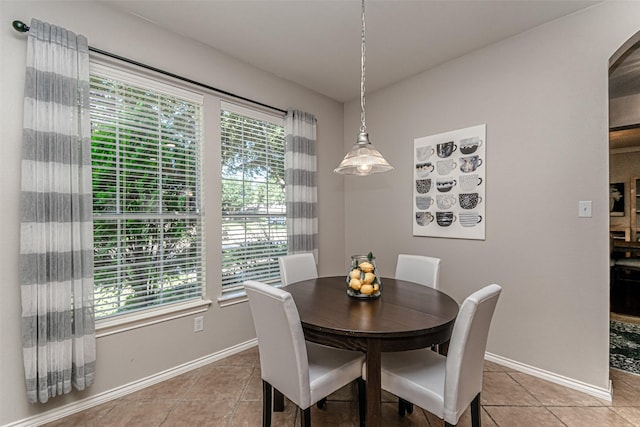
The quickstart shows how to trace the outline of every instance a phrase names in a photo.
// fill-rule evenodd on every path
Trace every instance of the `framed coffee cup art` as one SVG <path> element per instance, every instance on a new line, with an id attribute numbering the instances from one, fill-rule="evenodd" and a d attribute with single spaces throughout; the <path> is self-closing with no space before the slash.
<path id="1" fill-rule="evenodd" d="M 412 208 L 413 236 L 485 240 L 486 208 L 486 181 L 487 157 L 486 125 L 483 124 L 414 139 Z"/>

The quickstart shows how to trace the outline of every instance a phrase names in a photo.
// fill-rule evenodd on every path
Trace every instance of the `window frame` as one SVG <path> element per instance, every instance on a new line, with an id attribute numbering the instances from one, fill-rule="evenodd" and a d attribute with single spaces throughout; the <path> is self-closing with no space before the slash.
<path id="1" fill-rule="evenodd" d="M 222 123 L 222 114 L 225 111 L 252 119 L 266 122 L 278 126 L 282 129 L 282 152 L 278 154 L 282 156 L 282 170 L 285 171 L 284 158 L 285 154 L 284 127 L 284 114 L 281 115 L 234 103 L 227 100 L 221 100 L 220 105 L 220 155 L 221 167 L 219 175 L 221 199 L 223 194 L 222 186 L 225 179 L 223 176 L 222 164 L 223 160 L 222 155 L 223 146 Z M 220 249 L 221 269 L 218 275 L 221 282 L 221 292 L 217 302 L 222 306 L 232 305 L 241 302 L 246 301 L 246 294 L 241 283 L 233 285 L 223 285 L 223 273 L 224 265 L 222 248 L 225 244 L 225 240 L 223 231 L 225 218 L 221 204 L 220 209 Z M 281 216 L 285 216 L 284 231 L 284 236 L 286 247 L 288 248 L 286 232 L 286 202 L 283 197 L 282 209 Z M 280 287 L 280 279 L 273 278 L 263 281 L 277 287 Z M 269 214 L 263 214 L 265 218 Z M 257 278 L 253 280 L 261 280 Z"/>
<path id="2" fill-rule="evenodd" d="M 159 77 L 154 74 L 132 70 L 126 66 L 120 66 L 94 58 L 90 58 L 90 76 L 98 75 L 115 79 L 128 85 L 140 87 L 152 91 L 156 91 L 168 96 L 184 99 L 198 103 L 200 112 L 199 137 L 199 145 L 197 159 L 199 203 L 198 213 L 200 225 L 199 239 L 200 267 L 200 273 L 199 296 L 174 302 L 148 306 L 129 313 L 125 312 L 112 316 L 96 319 L 96 336 L 99 337 L 121 332 L 207 311 L 211 303 L 206 297 L 207 293 L 206 258 L 206 235 L 205 194 L 205 176 L 203 167 L 205 146 L 205 94 L 175 80 Z"/>

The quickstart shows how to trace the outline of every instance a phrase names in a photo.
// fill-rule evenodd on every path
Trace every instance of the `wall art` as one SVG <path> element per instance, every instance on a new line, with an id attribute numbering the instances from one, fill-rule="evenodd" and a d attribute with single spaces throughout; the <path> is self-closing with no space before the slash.
<path id="1" fill-rule="evenodd" d="M 413 190 L 413 236 L 424 236 L 484 240 L 486 219 L 485 213 L 486 199 L 486 125 L 482 124 L 466 128 L 414 139 L 413 180 L 412 184 Z"/>

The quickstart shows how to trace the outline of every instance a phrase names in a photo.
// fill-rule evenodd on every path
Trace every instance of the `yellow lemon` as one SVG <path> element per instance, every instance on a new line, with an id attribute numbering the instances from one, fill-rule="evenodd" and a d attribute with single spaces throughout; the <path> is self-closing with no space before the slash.
<path id="1" fill-rule="evenodd" d="M 374 284 L 373 286 L 374 292 L 377 292 L 379 289 L 379 284 Z"/>
<path id="2" fill-rule="evenodd" d="M 373 293 L 374 292 L 374 288 L 373 286 L 369 284 L 366 284 L 361 286 L 360 291 L 361 294 L 369 295 Z"/>
<path id="3" fill-rule="evenodd" d="M 369 272 L 366 272 L 363 281 L 363 284 L 372 284 L 373 280 L 375 279 L 375 275 L 373 273 Z"/>
<path id="4" fill-rule="evenodd" d="M 361 276 L 361 272 L 358 268 L 351 270 L 350 275 L 349 275 L 351 279 L 357 279 L 359 280 Z"/>
<path id="5" fill-rule="evenodd" d="M 360 280 L 358 279 L 351 279 L 349 283 L 349 286 L 353 289 L 357 291 L 360 290 L 362 285 Z"/>
<path id="6" fill-rule="evenodd" d="M 374 268 L 374 267 L 371 263 L 367 262 L 364 262 L 359 265 L 360 269 L 366 273 L 368 272 L 372 272 Z"/>

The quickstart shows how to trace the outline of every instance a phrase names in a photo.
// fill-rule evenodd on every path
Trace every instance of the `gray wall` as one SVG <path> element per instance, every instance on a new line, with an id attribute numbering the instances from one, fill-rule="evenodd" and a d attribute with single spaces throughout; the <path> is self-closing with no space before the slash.
<path id="1" fill-rule="evenodd" d="M 640 2 L 606 2 L 459 58 L 367 97 L 367 124 L 373 143 L 397 169 L 390 173 L 365 179 L 346 178 L 346 254 L 374 251 L 383 275 L 393 274 L 397 253 L 423 254 L 442 257 L 441 287 L 460 301 L 477 288 L 493 282 L 503 285 L 503 294 L 496 310 L 487 351 L 505 358 L 597 387 L 608 388 L 608 219 L 608 58 L 640 28 Z M 486 241 L 412 237 L 412 139 L 484 123 L 487 127 Z M 345 106 L 345 149 L 353 142 L 359 125 L 359 105 L 355 101 Z M 577 218 L 579 200 L 593 200 L 593 218 Z"/>
<path id="2" fill-rule="evenodd" d="M 98 394 L 245 342 L 256 337 L 247 303 L 219 309 L 215 301 L 220 291 L 220 232 L 218 176 L 219 170 L 219 138 L 216 132 L 218 117 L 215 112 L 205 120 L 210 131 L 206 138 L 205 168 L 207 176 L 207 295 L 215 302 L 204 315 L 205 331 L 193 334 L 193 316 L 186 317 L 98 339 L 96 383 L 87 391 L 53 399 L 47 404 L 28 405 L 25 398 L 20 335 L 20 297 L 18 283 L 20 157 L 26 37 L 12 30 L 11 23 L 15 18 L 28 23 L 32 17 L 63 26 L 88 37 L 90 45 L 281 108 L 294 107 L 314 114 L 318 117 L 319 213 L 320 241 L 319 272 L 323 274 L 342 273 L 344 257 L 344 230 L 343 179 L 331 172 L 342 156 L 343 105 L 237 61 L 197 43 L 160 29 L 147 22 L 111 10 L 96 2 L 17 2 L 1 0 L 0 4 L 1 106 L 0 125 L 3 159 L 0 193 L 2 235 L 0 249 L 0 321 L 0 426 L 82 398 Z"/>
<path id="3" fill-rule="evenodd" d="M 397 169 L 392 173 L 364 178 L 335 176 L 331 172 L 354 141 L 359 127 L 359 103 L 341 105 L 140 20 L 110 10 L 94 2 L 0 2 L 1 93 L 0 132 L 4 152 L 0 191 L 2 235 L 0 250 L 0 397 L 0 424 L 6 424 L 83 397 L 94 395 L 213 353 L 254 337 L 247 304 L 221 309 L 214 304 L 205 316 L 205 332 L 194 334 L 190 317 L 99 339 L 97 382 L 89 391 L 60 398 L 45 405 L 28 405 L 24 396 L 19 328 L 18 253 L 21 115 L 26 41 L 9 26 L 14 18 L 27 22 L 33 16 L 88 35 L 91 45 L 280 107 L 290 106 L 314 113 L 318 117 L 320 238 L 320 275 L 344 273 L 348 254 L 374 251 L 383 275 L 393 275 L 398 252 L 431 254 L 443 258 L 442 288 L 460 301 L 475 289 L 493 281 L 505 287 L 490 333 L 489 352 L 605 389 L 608 378 L 608 234 L 607 68 L 609 56 L 639 29 L 640 2 L 607 2 L 473 53 L 367 97 L 367 119 L 372 141 Z M 487 240 L 475 241 L 411 237 L 412 139 L 482 123 L 487 123 Z M 208 295 L 215 298 L 219 290 L 219 219 L 214 211 L 208 222 Z M 577 218 L 577 200 L 593 200 L 593 219 Z M 217 168 L 215 156 L 217 140 L 209 150 L 211 168 Z M 214 201 L 217 196 L 216 183 L 209 183 Z"/>

